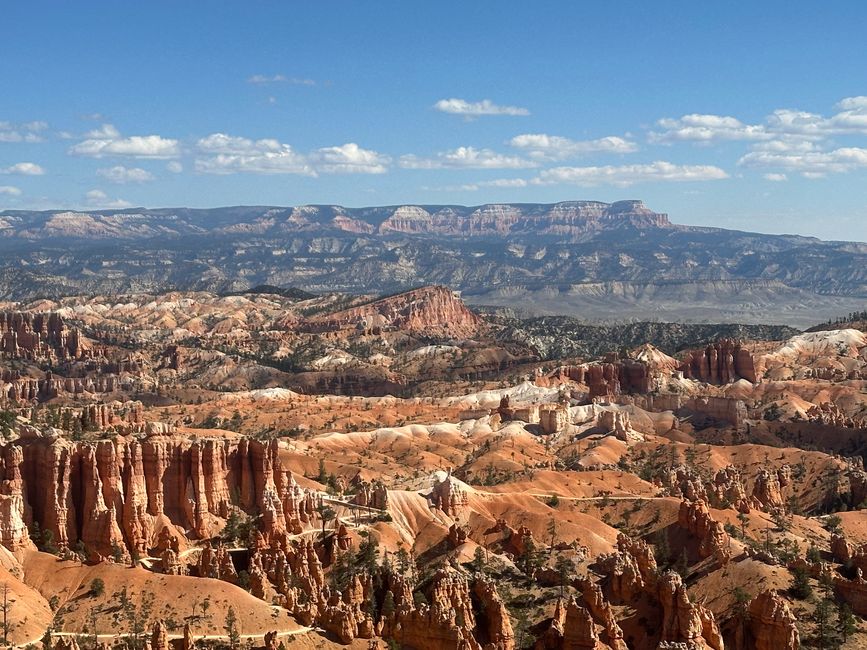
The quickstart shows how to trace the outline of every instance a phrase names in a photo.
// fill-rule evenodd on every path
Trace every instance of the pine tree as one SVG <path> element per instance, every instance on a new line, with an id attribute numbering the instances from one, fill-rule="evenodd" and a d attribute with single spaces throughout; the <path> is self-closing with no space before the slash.
<path id="1" fill-rule="evenodd" d="M 847 603 L 838 603 L 837 618 L 837 631 L 840 635 L 844 644 L 848 638 L 858 630 L 857 620 L 850 607 Z"/>
<path id="2" fill-rule="evenodd" d="M 812 595 L 812 587 L 809 581 L 809 572 L 804 568 L 800 566 L 796 566 L 792 569 L 793 581 L 790 590 L 793 596 L 800 600 L 804 600 L 808 598 Z"/>
<path id="3" fill-rule="evenodd" d="M 823 598 L 817 604 L 814 611 L 813 619 L 816 626 L 816 641 L 819 648 L 831 648 L 834 642 L 833 631 L 831 620 L 833 605 L 832 601 L 827 598 Z"/>
<path id="4" fill-rule="evenodd" d="M 229 644 L 232 649 L 237 649 L 240 645 L 240 635 L 237 624 L 237 619 L 234 608 L 230 606 L 227 612 L 224 629 L 225 629 L 229 640 Z"/>

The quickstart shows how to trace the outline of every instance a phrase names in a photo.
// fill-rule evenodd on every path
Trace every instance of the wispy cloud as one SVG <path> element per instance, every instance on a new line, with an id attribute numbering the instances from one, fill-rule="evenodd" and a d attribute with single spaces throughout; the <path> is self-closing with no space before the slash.
<path id="1" fill-rule="evenodd" d="M 249 77 L 246 82 L 253 84 L 262 85 L 282 83 L 291 85 L 314 86 L 318 85 L 317 81 L 312 79 L 287 76 L 282 74 L 268 75 L 257 74 Z"/>
<path id="2" fill-rule="evenodd" d="M 44 175 L 45 171 L 44 168 L 37 164 L 30 162 L 20 162 L 4 168 L 0 168 L 0 173 L 4 174 L 8 174 L 32 176 L 37 176 Z"/>
<path id="3" fill-rule="evenodd" d="M 402 156 L 399 161 L 400 166 L 406 169 L 433 169 L 456 168 L 489 169 L 520 169 L 537 167 L 540 163 L 520 157 L 502 154 L 489 149 L 477 149 L 473 147 L 460 147 L 453 150 L 438 153 L 433 157 L 426 158 L 410 154 Z"/>
<path id="4" fill-rule="evenodd" d="M 115 184 L 142 183 L 153 181 L 155 178 L 153 174 L 145 169 L 133 167 L 127 167 L 120 165 L 107 168 L 102 168 L 97 170 L 97 175 Z"/>
<path id="5" fill-rule="evenodd" d="M 164 159 L 178 157 L 181 152 L 179 142 L 175 139 L 165 138 L 159 135 L 133 136 L 123 137 L 117 129 L 111 124 L 104 124 L 100 128 L 90 132 L 86 135 L 86 139 L 74 145 L 69 150 L 69 154 L 74 155 L 100 158 L 108 156 Z"/>
<path id="6" fill-rule="evenodd" d="M 867 148 L 845 147 L 827 151 L 819 151 L 799 153 L 779 153 L 767 151 L 757 151 L 748 153 L 739 159 L 738 164 L 747 167 L 775 169 L 799 173 L 811 178 L 816 178 L 831 173 L 844 173 L 860 168 L 867 168 Z"/>
<path id="7" fill-rule="evenodd" d="M 447 99 L 441 99 L 434 104 L 434 109 L 441 112 L 469 117 L 504 115 L 505 116 L 525 116 L 530 115 L 530 111 L 525 108 L 515 106 L 501 105 L 496 104 L 490 100 L 486 99 L 476 102 L 472 102 L 458 98 L 451 98 Z"/>
<path id="8" fill-rule="evenodd" d="M 633 153 L 639 149 L 634 142 L 618 136 L 611 136 L 590 140 L 574 140 L 564 137 L 545 134 L 522 134 L 512 138 L 509 142 L 510 146 L 526 151 L 532 157 L 540 159 L 561 160 L 596 153 L 609 153 L 620 154 Z"/>
<path id="9" fill-rule="evenodd" d="M 718 180 L 728 178 L 728 174 L 721 168 L 710 165 L 679 165 L 664 161 L 657 161 L 647 164 L 641 164 L 614 166 L 561 167 L 543 170 L 532 182 L 539 185 L 556 184 L 572 184 L 584 186 L 605 185 L 627 186 L 643 182 L 685 182 Z"/>
<path id="10" fill-rule="evenodd" d="M 23 193 L 19 188 L 12 186 L 5 185 L 0 187 L 0 195 L 7 196 L 11 196 L 15 197 L 19 196 Z"/>
<path id="11" fill-rule="evenodd" d="M 318 149 L 306 154 L 297 151 L 290 146 L 275 139 L 263 139 L 257 140 L 220 133 L 215 133 L 199 140 L 196 146 L 202 155 L 195 160 L 196 170 L 203 173 L 226 174 L 237 173 L 280 174 L 294 174 L 315 176 L 319 173 L 332 174 L 348 174 L 352 173 L 379 174 L 386 172 L 391 159 L 387 156 L 352 143 Z"/>
<path id="12" fill-rule="evenodd" d="M 86 205 L 91 208 L 106 209 L 121 209 L 131 207 L 132 204 L 122 199 L 109 197 L 104 191 L 98 189 L 94 189 L 87 192 L 85 196 Z"/>
<path id="13" fill-rule="evenodd" d="M 6 121 L 0 121 L 0 143 L 36 143 L 45 141 L 43 132 L 48 129 L 48 124 L 43 121 L 34 121 L 23 123 L 14 123 Z"/>
<path id="14" fill-rule="evenodd" d="M 709 143 L 715 141 L 761 140 L 773 137 L 763 125 L 748 125 L 733 117 L 708 114 L 689 114 L 676 119 L 668 118 L 660 119 L 656 124 L 663 130 L 651 132 L 649 138 L 651 142 L 659 143 L 690 142 Z"/>
<path id="15" fill-rule="evenodd" d="M 326 173 L 359 173 L 380 174 L 386 172 L 391 161 L 390 157 L 371 150 L 365 150 L 353 142 L 338 146 L 321 148 L 311 153 L 309 158 L 317 170 Z"/>
<path id="16" fill-rule="evenodd" d="M 434 188 L 440 191 L 476 191 L 483 188 L 523 188 L 529 186 L 530 182 L 521 178 L 512 178 L 510 179 L 498 179 L 486 181 L 481 181 L 459 185 L 446 186 L 439 188 Z"/>

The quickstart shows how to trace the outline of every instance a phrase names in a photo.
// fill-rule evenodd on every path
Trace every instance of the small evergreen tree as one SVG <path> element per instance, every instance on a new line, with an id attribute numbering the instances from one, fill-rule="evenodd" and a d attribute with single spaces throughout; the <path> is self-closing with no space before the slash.
<path id="1" fill-rule="evenodd" d="M 97 577 L 92 580 L 90 584 L 89 591 L 90 595 L 94 597 L 99 597 L 103 595 L 105 587 L 103 579 Z"/>
<path id="2" fill-rule="evenodd" d="M 838 603 L 837 618 L 837 630 L 844 644 L 858 629 L 857 620 L 850 607 L 847 603 Z"/>
<path id="3" fill-rule="evenodd" d="M 809 572 L 804 568 L 800 566 L 796 566 L 792 569 L 793 581 L 790 590 L 791 594 L 796 598 L 800 600 L 805 600 L 811 597 L 813 591 L 809 579 Z"/>
<path id="4" fill-rule="evenodd" d="M 230 646 L 233 650 L 239 648 L 240 644 L 240 635 L 237 623 L 237 619 L 234 608 L 230 606 L 227 612 L 225 624 L 224 628 L 227 634 Z"/>

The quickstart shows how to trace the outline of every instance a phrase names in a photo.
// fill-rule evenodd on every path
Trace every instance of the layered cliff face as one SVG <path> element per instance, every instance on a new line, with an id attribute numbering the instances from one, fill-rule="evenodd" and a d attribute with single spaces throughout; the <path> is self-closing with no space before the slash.
<path id="1" fill-rule="evenodd" d="M 699 552 L 702 557 L 713 557 L 721 566 L 729 561 L 732 553 L 730 537 L 725 531 L 722 523 L 713 519 L 708 508 L 707 503 L 701 500 L 693 501 L 681 501 L 678 517 L 678 525 L 682 527 L 695 537 L 700 540 Z"/>
<path id="2" fill-rule="evenodd" d="M 636 310 L 664 321 L 707 319 L 718 322 L 779 322 L 808 326 L 821 319 L 862 308 L 866 253 L 862 245 L 792 237 L 751 234 L 671 225 L 665 215 L 650 210 L 639 201 L 616 202 L 571 201 L 555 204 L 494 204 L 470 207 L 409 205 L 352 209 L 329 205 L 290 207 L 239 207 L 208 210 L 115 210 L 78 213 L 17 211 L 0 213 L 0 245 L 10 252 L 0 273 L 0 295 L 21 299 L 60 295 L 155 291 L 170 285 L 187 290 L 236 291 L 260 284 L 299 286 L 316 291 L 392 292 L 423 284 L 442 283 L 472 294 L 477 304 L 535 307 L 537 314 L 570 314 L 593 320 L 635 316 Z M 175 245 L 165 251 L 154 241 L 173 236 Z M 52 245 L 62 238 L 63 248 Z"/>
<path id="3" fill-rule="evenodd" d="M 685 377 L 716 384 L 727 384 L 742 378 L 753 383 L 757 381 L 756 365 L 751 353 L 737 342 L 729 339 L 724 339 L 710 345 L 703 349 L 690 352 L 680 367 Z"/>
<path id="4" fill-rule="evenodd" d="M 318 332 L 353 329 L 375 332 L 386 330 L 400 330 L 415 334 L 423 334 L 434 337 L 449 336 L 467 338 L 477 334 L 482 324 L 481 319 L 467 308 L 454 292 L 445 287 L 429 286 L 372 302 L 364 305 L 318 317 L 311 318 L 301 324 L 300 329 Z"/>
<path id="5" fill-rule="evenodd" d="M 800 637 L 796 624 L 796 619 L 789 606 L 781 596 L 775 591 L 765 591 L 756 596 L 749 604 L 750 625 L 754 643 L 753 647 L 757 650 L 797 650 L 800 646 Z"/>
<path id="6" fill-rule="evenodd" d="M 110 558 L 120 553 L 141 558 L 157 545 L 159 534 L 170 525 L 205 540 L 220 532 L 231 512 L 259 512 L 265 534 L 299 530 L 311 518 L 315 505 L 314 497 L 295 483 L 291 475 L 282 469 L 277 454 L 277 442 L 265 443 L 252 440 L 233 442 L 223 439 L 189 440 L 181 437 L 153 435 L 143 440 L 120 438 L 80 444 L 60 438 L 24 438 L 2 446 L 2 507 L 8 518 L 3 518 L 2 543 L 13 552 L 29 546 L 29 530 L 40 530 L 41 544 L 49 533 L 52 545 L 62 550 L 84 551 L 91 559 Z"/>
<path id="7" fill-rule="evenodd" d="M 60 314 L 52 312 L 41 313 L 2 311 L 0 315 L 0 352 L 13 359 L 17 358 L 52 361 L 83 358 L 91 351 L 82 339 L 78 330 L 67 328 L 63 318 Z"/>

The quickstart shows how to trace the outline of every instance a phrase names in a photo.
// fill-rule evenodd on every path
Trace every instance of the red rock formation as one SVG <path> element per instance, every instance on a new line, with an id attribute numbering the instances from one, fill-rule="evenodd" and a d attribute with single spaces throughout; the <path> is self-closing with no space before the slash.
<path id="1" fill-rule="evenodd" d="M 723 384 L 730 383 L 742 378 L 754 383 L 757 381 L 755 363 L 752 355 L 737 342 L 729 339 L 723 339 L 707 346 L 705 349 L 691 351 L 684 360 L 680 368 L 685 377 L 700 380 L 708 383 Z"/>
<path id="2" fill-rule="evenodd" d="M 301 323 L 299 327 L 302 331 L 321 332 L 350 329 L 374 332 L 385 330 L 398 330 L 430 336 L 471 337 L 477 334 L 482 324 L 481 319 L 466 307 L 453 291 L 443 286 L 427 286 L 345 310 L 311 318 Z"/>
<path id="3" fill-rule="evenodd" d="M 481 578 L 475 581 L 472 593 L 476 598 L 484 615 L 479 624 L 484 626 L 481 636 L 486 639 L 485 650 L 513 650 L 515 646 L 515 637 L 507 609 L 497 591 L 494 582 Z"/>
<path id="4" fill-rule="evenodd" d="M 0 351 L 10 357 L 37 360 L 48 360 L 52 361 L 84 358 L 89 352 L 77 329 L 67 330 L 63 317 L 53 312 L 40 313 L 0 311 Z"/>
<path id="5" fill-rule="evenodd" d="M 724 646 L 722 636 L 716 624 L 712 613 L 700 604 L 692 603 L 680 576 L 672 571 L 660 577 L 658 594 L 663 613 L 660 629 L 662 642 L 686 643 L 688 647 L 703 649 L 722 650 Z"/>
<path id="6" fill-rule="evenodd" d="M 728 466 L 717 471 L 709 491 L 708 496 L 710 503 L 716 507 L 722 508 L 733 507 L 740 512 L 748 513 L 750 509 L 740 472 L 735 466 Z"/>
<path id="7" fill-rule="evenodd" d="M 754 643 L 752 647 L 758 650 L 798 650 L 800 643 L 800 639 L 796 624 L 796 619 L 785 600 L 774 590 L 762 592 L 749 603 L 750 627 Z"/>
<path id="8" fill-rule="evenodd" d="M 467 529 L 455 523 L 450 526 L 447 538 L 449 544 L 451 548 L 456 548 L 466 542 L 468 534 Z"/>
<path id="9" fill-rule="evenodd" d="M 154 436 L 141 441 L 122 438 L 91 443 L 33 436 L 0 446 L 0 542 L 14 550 L 28 544 L 25 528 L 35 521 L 43 531 L 50 531 L 54 545 L 61 549 L 74 547 L 81 540 L 93 559 L 108 558 L 120 554 L 142 556 L 157 543 L 157 521 L 164 517 L 184 530 L 193 529 L 199 537 L 208 538 L 220 532 L 233 507 L 231 494 L 239 494 L 244 508 L 262 513 L 261 528 L 267 537 L 308 524 L 315 509 L 313 493 L 298 486 L 280 466 L 276 444 L 245 440 L 236 444 L 223 439 L 190 440 L 178 437 Z"/>
<path id="10" fill-rule="evenodd" d="M 551 627 L 544 633 L 534 646 L 536 650 L 594 649 L 599 650 L 603 647 L 600 641 L 592 618 L 589 612 L 578 604 L 573 596 L 564 607 L 562 601 L 558 601 L 552 621 Z"/>
<path id="11" fill-rule="evenodd" d="M 611 604 L 604 598 L 601 587 L 591 580 L 586 578 L 577 579 L 577 586 L 581 591 L 582 597 L 595 621 L 603 627 L 605 631 L 607 646 L 614 650 L 628 650 L 623 637 L 623 632 L 617 622 L 617 618 Z"/>
<path id="12" fill-rule="evenodd" d="M 382 481 L 376 480 L 369 482 L 362 479 L 357 475 L 350 483 L 351 487 L 355 489 L 355 494 L 352 499 L 352 503 L 382 510 L 387 510 L 388 506 L 388 492 L 385 485 Z"/>
<path id="13" fill-rule="evenodd" d="M 721 565 L 728 562 L 731 556 L 730 537 L 725 531 L 722 523 L 713 519 L 708 508 L 707 503 L 701 500 L 695 501 L 683 500 L 680 505 L 678 520 L 678 525 L 700 540 L 699 553 L 704 558 L 713 556 Z"/>
<path id="14" fill-rule="evenodd" d="M 152 633 L 148 645 L 149 650 L 169 650 L 168 630 L 165 624 L 162 620 L 158 620 L 153 623 Z"/>
<path id="15" fill-rule="evenodd" d="M 783 494 L 783 489 L 790 481 L 790 470 L 787 466 L 775 472 L 767 469 L 761 469 L 757 474 L 750 501 L 753 507 L 764 510 L 771 510 L 785 507 L 785 500 Z"/>
<path id="16" fill-rule="evenodd" d="M 617 552 L 598 558 L 597 563 L 602 573 L 609 577 L 611 592 L 620 601 L 629 602 L 644 591 L 654 591 L 656 583 L 657 565 L 651 547 L 641 539 L 634 539 L 621 533 L 617 539 Z"/>
<path id="17" fill-rule="evenodd" d="M 446 514 L 453 517 L 457 515 L 460 511 L 468 505 L 468 496 L 465 490 L 460 486 L 458 481 L 452 477 L 450 473 L 442 472 L 437 472 L 434 477 L 432 483 L 432 488 L 429 498 L 432 506 L 441 510 Z"/>

